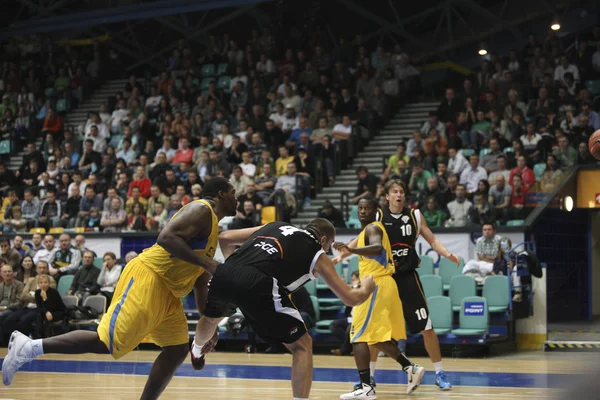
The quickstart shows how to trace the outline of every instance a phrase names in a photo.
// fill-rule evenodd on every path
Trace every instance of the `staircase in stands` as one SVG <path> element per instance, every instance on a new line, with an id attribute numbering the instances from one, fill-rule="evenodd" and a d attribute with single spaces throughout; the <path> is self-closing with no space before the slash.
<path id="1" fill-rule="evenodd" d="M 379 177 L 383 171 L 383 156 L 389 157 L 395 152 L 397 144 L 403 141 L 407 142 L 411 138 L 414 131 L 419 129 L 421 125 L 427 118 L 429 112 L 437 108 L 439 103 L 425 102 L 404 105 L 396 114 L 362 152 L 358 154 L 353 163 L 353 167 L 343 170 L 336 178 L 334 186 L 324 188 L 322 192 L 318 194 L 316 199 L 312 200 L 311 205 L 304 208 L 292 222 L 297 225 L 304 226 L 311 220 L 317 216 L 319 211 L 326 200 L 331 201 L 338 209 L 341 205 L 341 192 L 348 191 L 352 197 L 356 190 L 358 180 L 355 169 L 360 166 L 364 166 L 371 172 Z"/>
<path id="2" fill-rule="evenodd" d="M 76 108 L 67 113 L 63 118 L 65 128 L 71 129 L 76 136 L 79 126 L 84 126 L 87 120 L 89 112 L 99 112 L 101 103 L 106 103 L 109 97 L 116 95 L 117 91 L 122 91 L 125 87 L 126 79 L 119 79 L 115 80 L 110 80 L 106 82 L 93 92 L 91 96 L 83 102 Z M 15 171 L 21 166 L 24 152 L 19 152 L 11 156 L 7 164 L 9 168 Z M 37 148 L 41 150 L 44 137 L 37 137 L 36 142 Z"/>

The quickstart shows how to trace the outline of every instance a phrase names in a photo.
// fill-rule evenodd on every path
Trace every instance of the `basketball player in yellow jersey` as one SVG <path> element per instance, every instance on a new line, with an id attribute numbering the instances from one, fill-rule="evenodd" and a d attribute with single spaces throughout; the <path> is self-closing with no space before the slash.
<path id="1" fill-rule="evenodd" d="M 395 271 L 390 242 L 383 224 L 377 221 L 378 200 L 370 196 L 361 199 L 358 204 L 358 216 L 363 229 L 358 239 L 357 247 L 350 247 L 343 243 L 336 242 L 333 246 L 344 255 L 353 254 L 359 255 L 359 276 L 373 275 L 377 288 L 366 301 L 353 309 L 353 318 L 350 335 L 350 340 L 353 345 L 353 351 L 361 382 L 352 392 L 341 395 L 339 399 L 376 399 L 375 389 L 370 380 L 370 353 L 369 346 L 375 347 L 399 363 L 408 376 L 408 394 L 412 393 L 419 385 L 424 373 L 424 368 L 409 361 L 397 346 L 397 340 L 406 338 L 403 312 L 396 283 L 392 276 Z"/>
<path id="2" fill-rule="evenodd" d="M 234 189 L 225 178 L 213 178 L 203 186 L 203 199 L 189 203 L 175 214 L 159 235 L 156 244 L 129 262 L 124 269 L 117 285 L 111 305 L 101 321 L 97 331 L 75 331 L 48 339 L 32 340 L 17 331 L 13 332 L 9 344 L 9 352 L 3 362 L 2 375 L 4 385 L 10 385 L 15 374 L 22 365 L 43 354 L 53 353 L 66 354 L 96 353 L 101 354 L 110 353 L 116 360 L 134 349 L 145 339 L 163 348 L 150 371 L 141 399 L 156 399 L 166 387 L 177 369 L 187 356 L 189 349 L 188 327 L 180 298 L 196 288 L 196 302 L 201 313 L 205 306 L 207 294 L 207 283 L 219 264 L 212 259 L 218 243 L 218 221 L 225 216 L 235 216 L 237 203 Z"/>

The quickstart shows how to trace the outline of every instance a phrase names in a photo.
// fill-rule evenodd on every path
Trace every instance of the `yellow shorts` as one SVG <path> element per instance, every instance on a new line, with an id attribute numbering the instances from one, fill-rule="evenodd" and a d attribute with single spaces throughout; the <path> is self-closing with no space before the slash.
<path id="1" fill-rule="evenodd" d="M 353 309 L 352 325 L 350 335 L 350 339 L 352 343 L 367 343 L 370 345 L 386 342 L 392 340 L 406 339 L 405 325 L 402 305 L 395 280 L 391 276 L 375 277 L 376 289 L 366 301 Z"/>
<path id="2" fill-rule="evenodd" d="M 134 349 L 142 342 L 150 342 L 162 347 L 189 343 L 188 327 L 181 299 L 174 296 L 164 282 L 165 281 L 135 258 L 125 267 L 115 290 L 111 305 L 98 326 L 98 334 L 100 339 L 107 347 L 114 358 L 118 359 Z"/>

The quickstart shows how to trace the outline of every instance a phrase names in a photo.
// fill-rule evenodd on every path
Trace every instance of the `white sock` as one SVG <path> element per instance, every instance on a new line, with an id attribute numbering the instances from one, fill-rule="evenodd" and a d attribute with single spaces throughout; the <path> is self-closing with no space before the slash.
<path id="1" fill-rule="evenodd" d="M 34 357 L 38 357 L 44 354 L 43 348 L 42 339 L 35 339 L 37 340 L 32 340 L 32 349 Z"/>
<path id="2" fill-rule="evenodd" d="M 198 346 L 195 342 L 195 340 L 194 339 L 192 346 L 192 354 L 195 358 L 199 358 L 202 354 L 201 353 L 203 346 Z"/>
<path id="3" fill-rule="evenodd" d="M 305 398 L 293 397 L 293 400 L 308 400 L 308 398 Z"/>
<path id="4" fill-rule="evenodd" d="M 370 364 L 370 374 L 373 378 L 374 377 L 376 366 L 376 361 L 371 361 Z"/>
<path id="5" fill-rule="evenodd" d="M 435 370 L 436 373 L 438 373 L 442 371 L 443 369 L 442 365 L 442 361 L 437 362 L 433 363 Z"/>

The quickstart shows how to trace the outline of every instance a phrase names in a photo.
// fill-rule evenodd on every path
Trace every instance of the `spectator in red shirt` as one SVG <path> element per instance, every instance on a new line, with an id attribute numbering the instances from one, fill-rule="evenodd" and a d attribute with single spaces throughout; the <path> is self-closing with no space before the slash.
<path id="1" fill-rule="evenodd" d="M 192 165 L 193 163 L 194 150 L 190 146 L 189 140 L 186 138 L 182 138 L 180 142 L 180 146 L 179 150 L 177 150 L 172 162 L 172 164 L 177 165 L 184 163 L 189 164 L 187 165 Z"/>
<path id="2" fill-rule="evenodd" d="M 513 178 L 516 174 L 520 175 L 524 185 L 528 187 L 532 186 L 535 182 L 535 175 L 532 169 L 526 166 L 526 158 L 522 155 L 517 158 L 517 165 L 512 171 L 511 169 L 509 184 L 514 188 Z"/>
<path id="3" fill-rule="evenodd" d="M 142 166 L 137 166 L 134 175 L 134 180 L 130 181 L 128 192 L 128 197 L 132 197 L 132 187 L 139 187 L 141 197 L 146 198 L 150 198 L 150 188 L 152 184 L 150 180 L 146 175 L 145 168 Z"/>
<path id="4" fill-rule="evenodd" d="M 513 184 L 512 183 L 511 204 L 511 218 L 516 219 L 522 219 L 524 215 L 523 211 L 525 204 L 525 197 L 529 186 L 524 183 L 521 174 L 516 173 L 511 177 Z"/>
<path id="5" fill-rule="evenodd" d="M 63 132 L 64 127 L 62 118 L 59 114 L 58 116 L 53 109 L 49 108 L 46 115 L 42 129 L 42 133 L 46 134 L 47 133 L 52 133 L 55 139 L 59 137 L 58 134 Z"/>

